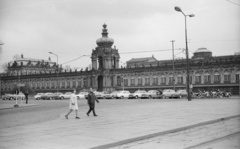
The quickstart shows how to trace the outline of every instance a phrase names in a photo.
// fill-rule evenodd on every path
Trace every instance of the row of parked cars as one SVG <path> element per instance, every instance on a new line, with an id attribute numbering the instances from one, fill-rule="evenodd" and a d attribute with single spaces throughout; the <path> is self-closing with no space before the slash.
<path id="1" fill-rule="evenodd" d="M 178 90 L 176 93 L 174 90 L 170 89 L 166 89 L 162 91 L 160 90 L 151 90 L 147 91 L 143 90 L 138 90 L 133 93 L 128 92 L 130 91 L 125 90 L 119 91 L 115 91 L 111 93 L 103 92 L 94 92 L 97 98 L 100 99 L 115 99 L 113 98 L 120 99 L 127 98 L 127 99 L 150 98 L 154 99 L 167 98 L 180 98 L 188 96 L 186 90 Z M 86 94 L 85 96 L 86 100 L 88 97 Z"/>
<path id="2" fill-rule="evenodd" d="M 2 99 L 5 100 L 13 100 L 20 99 L 24 100 L 25 98 L 25 96 L 21 91 L 18 95 L 14 94 L 6 94 L 2 96 Z"/>
<path id="3" fill-rule="evenodd" d="M 37 100 L 41 100 L 39 99 L 46 100 L 53 100 L 51 99 L 59 100 L 57 99 L 61 100 L 65 99 L 69 99 L 72 93 L 73 92 L 67 92 L 64 94 L 60 92 L 57 92 L 53 93 L 50 92 L 46 93 L 39 93 L 33 97 Z M 88 92 L 80 92 L 80 93 L 76 95 L 78 99 L 82 99 L 86 97 L 84 96 L 88 94 Z"/>

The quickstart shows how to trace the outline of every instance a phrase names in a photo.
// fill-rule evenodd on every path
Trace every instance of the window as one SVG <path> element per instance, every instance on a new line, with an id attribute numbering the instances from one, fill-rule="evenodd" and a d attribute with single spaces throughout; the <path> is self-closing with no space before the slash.
<path id="1" fill-rule="evenodd" d="M 145 78 L 145 84 L 148 85 L 150 84 L 150 78 Z"/>
<path id="2" fill-rule="evenodd" d="M 52 89 L 55 85 L 55 83 L 53 81 L 51 87 L 52 85 Z"/>
<path id="3" fill-rule="evenodd" d="M 240 81 L 239 80 L 239 74 L 234 75 L 236 76 L 236 82 Z"/>
<path id="4" fill-rule="evenodd" d="M 201 81 L 201 76 L 195 76 L 195 81 L 196 83 L 200 83 Z"/>
<path id="5" fill-rule="evenodd" d="M 226 75 L 224 75 L 224 81 L 230 81 L 230 75 L 228 74 Z"/>
<path id="6" fill-rule="evenodd" d="M 76 81 L 73 81 L 72 83 L 73 87 L 76 87 Z"/>
<path id="7" fill-rule="evenodd" d="M 87 87 L 87 80 L 88 79 L 84 78 L 84 83 L 83 81 L 85 87 L 86 85 Z"/>
<path id="8" fill-rule="evenodd" d="M 70 87 L 70 81 L 67 81 L 67 87 Z"/>
<path id="9" fill-rule="evenodd" d="M 81 86 L 81 82 L 82 81 L 78 80 L 78 86 Z"/>
<path id="10" fill-rule="evenodd" d="M 142 85 L 142 78 L 138 78 L 138 85 Z"/>
<path id="11" fill-rule="evenodd" d="M 153 83 L 154 85 L 158 84 L 158 78 L 154 77 L 153 79 Z"/>
<path id="12" fill-rule="evenodd" d="M 204 75 L 204 82 L 210 82 L 211 78 L 210 80 L 210 75 Z"/>
<path id="13" fill-rule="evenodd" d="M 120 86 L 121 86 L 122 79 L 119 75 L 117 78 L 117 85 Z"/>
<path id="14" fill-rule="evenodd" d="M 214 82 L 220 82 L 220 75 L 218 74 L 214 74 Z"/>
<path id="15" fill-rule="evenodd" d="M 128 79 L 124 79 L 124 86 L 127 86 L 128 84 Z"/>
<path id="16" fill-rule="evenodd" d="M 161 78 L 161 83 L 165 84 L 166 82 L 166 78 L 167 77 L 163 76 Z"/>
<path id="17" fill-rule="evenodd" d="M 62 87 L 65 87 L 65 82 L 62 82 Z"/>
<path id="18" fill-rule="evenodd" d="M 178 83 L 183 83 L 183 77 L 181 76 L 176 77 L 179 79 L 177 79 Z"/>
<path id="19" fill-rule="evenodd" d="M 131 85 L 135 85 L 135 79 L 131 79 Z"/>
<path id="20" fill-rule="evenodd" d="M 174 82 L 173 78 L 174 80 L 173 76 L 170 76 L 169 79 L 169 83 L 173 83 Z"/>

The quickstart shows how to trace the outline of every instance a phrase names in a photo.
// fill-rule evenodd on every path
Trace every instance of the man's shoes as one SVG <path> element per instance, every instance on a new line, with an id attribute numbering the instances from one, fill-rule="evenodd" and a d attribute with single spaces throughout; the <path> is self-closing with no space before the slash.
<path id="1" fill-rule="evenodd" d="M 68 119 L 68 116 L 66 115 L 65 114 L 65 118 Z"/>
<path id="2" fill-rule="evenodd" d="M 80 119 L 80 117 L 76 117 L 76 119 Z"/>
<path id="3" fill-rule="evenodd" d="M 99 115 L 94 115 L 96 117 Z"/>
<path id="4" fill-rule="evenodd" d="M 89 115 L 89 113 L 85 113 L 87 114 L 88 117 Z"/>

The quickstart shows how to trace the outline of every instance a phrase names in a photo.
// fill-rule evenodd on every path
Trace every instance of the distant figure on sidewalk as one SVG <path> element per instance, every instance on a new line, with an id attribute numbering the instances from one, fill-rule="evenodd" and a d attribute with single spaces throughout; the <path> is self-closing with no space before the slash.
<path id="1" fill-rule="evenodd" d="M 76 114 L 76 119 L 80 119 L 80 117 L 78 117 L 78 105 L 77 101 L 76 90 L 73 90 L 73 92 L 70 97 L 69 104 L 69 109 L 70 109 L 68 113 L 65 115 L 65 116 L 67 120 L 69 115 L 74 109 Z"/>
<path id="2" fill-rule="evenodd" d="M 96 97 L 94 93 L 93 92 L 92 88 L 90 88 L 90 91 L 88 95 L 88 99 L 89 111 L 86 113 L 88 117 L 91 111 L 93 111 L 93 115 L 96 116 L 97 116 L 95 112 L 95 99 L 99 104 L 99 102 Z"/>
<path id="3" fill-rule="evenodd" d="M 19 94 L 19 90 L 17 88 L 14 93 L 17 95 Z"/>
<path id="4" fill-rule="evenodd" d="M 28 94 L 29 96 L 28 89 L 25 93 L 26 104 L 28 104 Z"/>

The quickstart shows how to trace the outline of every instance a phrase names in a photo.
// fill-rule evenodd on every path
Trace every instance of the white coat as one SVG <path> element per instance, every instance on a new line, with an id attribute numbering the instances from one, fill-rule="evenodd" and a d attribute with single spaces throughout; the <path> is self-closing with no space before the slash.
<path id="1" fill-rule="evenodd" d="M 77 96 L 73 93 L 72 93 L 70 97 L 69 104 L 69 109 L 75 110 L 79 110 L 78 109 Z"/>

